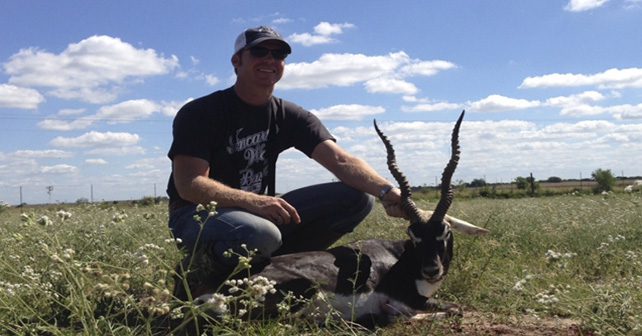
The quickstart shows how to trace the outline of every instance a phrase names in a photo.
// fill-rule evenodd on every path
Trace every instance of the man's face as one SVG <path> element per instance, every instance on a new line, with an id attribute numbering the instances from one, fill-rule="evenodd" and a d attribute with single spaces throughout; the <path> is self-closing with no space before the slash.
<path id="1" fill-rule="evenodd" d="M 258 52 L 254 53 L 249 49 L 245 49 L 233 57 L 233 63 L 237 70 L 237 78 L 241 81 L 249 81 L 257 85 L 264 86 L 272 86 L 278 82 L 281 78 L 284 70 L 285 60 L 276 58 L 272 55 L 272 51 L 278 52 L 284 49 L 278 41 L 266 41 L 256 46 Z M 265 56 L 256 56 L 261 53 L 265 53 Z M 265 48 L 270 52 L 266 53 Z"/>

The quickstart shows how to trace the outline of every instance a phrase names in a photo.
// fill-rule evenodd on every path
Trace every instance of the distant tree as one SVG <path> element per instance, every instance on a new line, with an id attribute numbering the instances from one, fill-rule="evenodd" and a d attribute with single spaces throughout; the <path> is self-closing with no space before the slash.
<path id="1" fill-rule="evenodd" d="M 526 189 L 529 184 L 529 180 L 527 178 L 520 176 L 519 176 L 515 178 L 514 182 L 516 185 L 517 189 Z"/>
<path id="2" fill-rule="evenodd" d="M 76 200 L 76 204 L 88 204 L 89 202 L 88 198 L 82 197 Z"/>
<path id="3" fill-rule="evenodd" d="M 597 182 L 597 186 L 593 189 L 596 193 L 607 191 L 611 191 L 615 185 L 616 179 L 610 169 L 605 170 L 601 169 L 596 169 L 591 175 L 593 179 Z"/>
<path id="4" fill-rule="evenodd" d="M 560 177 L 552 176 L 547 179 L 547 182 L 552 183 L 557 183 L 562 182 L 562 179 Z"/>
<path id="5" fill-rule="evenodd" d="M 484 179 L 478 178 L 480 179 L 473 179 L 469 185 L 471 187 L 483 187 L 487 185 L 487 183 Z"/>

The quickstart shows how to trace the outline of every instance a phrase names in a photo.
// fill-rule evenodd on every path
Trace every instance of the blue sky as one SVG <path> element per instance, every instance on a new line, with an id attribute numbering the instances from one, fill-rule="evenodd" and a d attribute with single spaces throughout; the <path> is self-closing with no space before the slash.
<path id="1" fill-rule="evenodd" d="M 486 1 L 327 1 L 1 1 L 0 15 L 0 201 L 11 204 L 24 203 L 73 202 L 80 198 L 99 200 L 136 199 L 145 196 L 164 196 L 170 163 L 166 156 L 171 140 L 171 123 L 176 110 L 189 100 L 232 85 L 234 76 L 230 61 L 235 37 L 248 26 L 272 25 L 288 39 L 294 51 L 287 60 L 285 76 L 277 86 L 276 96 L 291 100 L 318 115 L 346 149 L 370 162 L 379 171 L 387 177 L 384 150 L 371 125 L 375 117 L 396 146 L 399 164 L 413 185 L 434 185 L 449 155 L 449 132 L 460 110 L 468 111 L 461 132 L 462 158 L 454 180 L 468 182 L 480 177 L 489 182 L 507 182 L 532 173 L 536 179 L 589 177 L 596 168 L 611 169 L 615 175 L 642 176 L 642 0 Z M 291 150 L 282 154 L 278 167 L 277 191 L 282 192 L 307 184 L 332 180 L 332 176 L 302 154 Z"/>

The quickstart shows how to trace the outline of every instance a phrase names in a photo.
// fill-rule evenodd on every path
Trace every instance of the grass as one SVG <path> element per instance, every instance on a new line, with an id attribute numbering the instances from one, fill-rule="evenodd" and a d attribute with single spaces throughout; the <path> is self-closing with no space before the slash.
<path id="1" fill-rule="evenodd" d="M 450 214 L 491 230 L 490 236 L 472 238 L 456 234 L 455 257 L 447 280 L 438 293 L 438 298 L 463 305 L 465 312 L 481 312 L 492 315 L 494 320 L 569 318 L 578 322 L 583 333 L 610 335 L 642 335 L 642 218 L 641 193 L 600 196 L 564 196 L 512 199 L 456 199 Z M 182 256 L 171 237 L 166 223 L 167 215 L 166 204 L 86 204 L 0 209 L 0 334 L 31 335 L 152 335 L 167 332 L 158 325 L 160 316 L 178 316 L 196 308 L 171 298 L 172 271 Z M 252 323 L 237 319 L 214 323 L 215 333 L 272 335 L 305 333 L 323 335 L 351 335 L 368 333 L 346 322 L 330 320 L 325 327 L 313 326 L 300 321 L 285 319 Z M 385 216 L 379 205 L 359 228 L 338 243 L 370 238 L 405 239 L 405 222 Z M 376 333 L 383 335 L 410 334 L 455 334 L 451 321 L 414 324 L 398 323 Z M 434 207 L 435 201 L 417 194 L 419 207 L 429 209 Z"/>

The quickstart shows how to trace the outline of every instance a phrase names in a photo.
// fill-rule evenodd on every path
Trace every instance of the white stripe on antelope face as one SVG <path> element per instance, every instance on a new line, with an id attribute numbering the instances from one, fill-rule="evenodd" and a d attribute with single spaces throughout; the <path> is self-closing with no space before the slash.
<path id="1" fill-rule="evenodd" d="M 428 298 L 432 297 L 435 292 L 439 289 L 443 281 L 443 279 L 433 283 L 431 283 L 425 280 L 416 280 L 415 283 L 417 290 L 418 293 L 424 297 Z"/>

